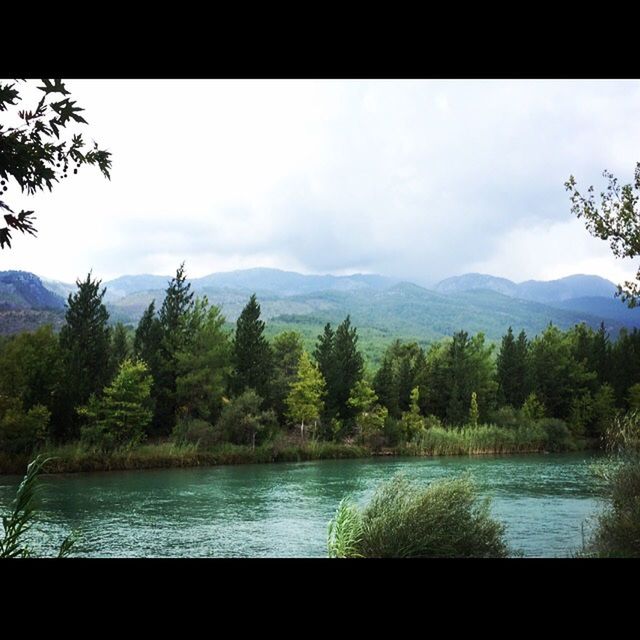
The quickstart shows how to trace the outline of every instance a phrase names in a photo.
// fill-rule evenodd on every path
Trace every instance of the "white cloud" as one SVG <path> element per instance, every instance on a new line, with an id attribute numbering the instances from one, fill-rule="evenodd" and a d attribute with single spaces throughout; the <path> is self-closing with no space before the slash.
<path id="1" fill-rule="evenodd" d="M 91 269 L 104 279 L 126 273 L 170 273 L 183 258 L 191 275 L 252 266 L 272 266 L 310 272 L 373 271 L 428 283 L 472 268 L 515 279 L 546 278 L 576 272 L 593 272 L 617 280 L 634 274 L 634 264 L 615 261 L 604 242 L 589 238 L 580 222 L 573 219 L 563 181 L 573 172 L 580 185 L 602 184 L 600 174 L 605 167 L 629 181 L 640 147 L 640 83 L 623 81 L 103 81 L 68 81 L 68 85 L 89 120 L 88 134 L 113 152 L 113 175 L 111 183 L 89 168 L 49 192 L 20 202 L 38 211 L 39 238 L 16 236 L 13 250 L 0 252 L 0 269 L 20 268 L 67 281 Z"/>

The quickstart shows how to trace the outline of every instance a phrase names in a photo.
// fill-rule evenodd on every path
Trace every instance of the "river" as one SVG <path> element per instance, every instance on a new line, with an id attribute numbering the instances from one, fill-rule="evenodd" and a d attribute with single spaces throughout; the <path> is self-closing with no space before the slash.
<path id="1" fill-rule="evenodd" d="M 567 454 L 421 458 L 382 458 L 122 472 L 53 475 L 43 476 L 37 520 L 31 533 L 31 546 L 37 554 L 52 555 L 62 539 L 73 528 L 80 536 L 74 555 L 100 557 L 325 557 L 327 525 L 342 497 L 349 493 L 362 505 L 380 482 L 399 472 L 425 483 L 441 477 L 454 477 L 468 471 L 475 480 L 481 494 L 492 497 L 492 514 L 507 525 L 507 540 L 511 547 L 525 556 L 544 557 L 569 556 L 582 546 L 583 528 L 586 535 L 593 525 L 593 516 L 602 506 L 597 484 L 589 469 L 592 453 Z M 16 476 L 0 476 L 0 511 L 6 513 L 20 479 Z"/>

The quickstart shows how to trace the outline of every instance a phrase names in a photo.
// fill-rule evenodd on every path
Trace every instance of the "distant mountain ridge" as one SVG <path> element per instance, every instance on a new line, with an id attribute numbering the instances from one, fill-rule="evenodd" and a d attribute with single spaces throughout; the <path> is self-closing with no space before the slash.
<path id="1" fill-rule="evenodd" d="M 0 309 L 5 310 L 29 309 L 36 310 L 59 310 L 64 308 L 64 299 L 44 286 L 40 278 L 29 272 L 19 271 L 5 271 L 0 273 Z"/>
<path id="2" fill-rule="evenodd" d="M 438 283 L 433 290 L 443 293 L 453 293 L 472 290 L 487 289 L 512 297 L 545 303 L 552 302 L 562 302 L 573 298 L 590 297 L 605 297 L 612 298 L 617 288 L 615 284 L 599 276 L 578 274 L 550 281 L 542 281 L 530 280 L 519 283 L 506 279 L 486 274 L 470 273 L 459 276 L 450 277 Z"/>
<path id="3" fill-rule="evenodd" d="M 387 340 L 397 338 L 427 340 L 438 339 L 460 329 L 471 332 L 484 331 L 489 339 L 499 339 L 510 325 L 516 330 L 525 329 L 530 336 L 539 333 L 550 321 L 564 329 L 582 321 L 595 328 L 603 321 L 613 336 L 623 327 L 640 327 L 640 309 L 631 310 L 613 296 L 616 285 L 600 277 L 579 275 L 548 282 L 528 281 L 519 284 L 506 279 L 484 274 L 467 274 L 444 280 L 430 290 L 416 284 L 373 274 L 355 274 L 346 276 L 306 275 L 273 269 L 259 268 L 210 275 L 189 280 L 196 295 L 206 295 L 211 303 L 221 306 L 226 319 L 234 323 L 251 293 L 257 293 L 264 317 L 273 331 L 296 326 L 308 337 L 316 335 L 325 322 L 338 322 L 350 313 L 353 323 L 368 335 Z M 62 313 L 66 296 L 76 289 L 74 285 L 43 279 L 25 272 L 0 272 L 0 309 L 6 309 L 0 316 L 0 333 L 18 330 L 20 319 L 28 316 L 15 310 L 50 309 Z M 157 309 L 162 303 L 170 276 L 146 275 L 126 275 L 103 283 L 107 291 L 105 299 L 112 320 L 135 324 L 151 301 L 155 300 Z M 12 274 L 3 290 L 1 282 L 6 274 Z M 29 328 L 37 321 L 33 314 L 29 318 Z"/>

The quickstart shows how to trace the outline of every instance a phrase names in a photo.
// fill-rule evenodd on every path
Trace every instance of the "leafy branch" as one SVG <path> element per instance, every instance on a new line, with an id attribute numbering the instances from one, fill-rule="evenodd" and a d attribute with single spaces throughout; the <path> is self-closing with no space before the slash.
<path id="1" fill-rule="evenodd" d="M 52 190 L 53 184 L 68 177 L 71 164 L 75 165 L 72 170 L 75 175 L 83 165 L 96 165 L 106 178 L 110 179 L 111 153 L 98 147 L 97 142 L 90 145 L 84 141 L 81 134 L 74 133 L 66 140 L 62 135 L 70 124 L 89 124 L 79 113 L 84 110 L 68 97 L 70 93 L 60 79 L 51 80 L 43 79 L 42 85 L 36 88 L 44 93 L 34 109 L 21 109 L 17 111 L 18 118 L 22 121 L 22 125 L 9 127 L 0 124 L 0 209 L 9 212 L 3 215 L 5 227 L 0 227 L 0 248 L 11 247 L 12 230 L 36 235 L 34 211 L 22 210 L 16 214 L 3 198 L 8 190 L 10 179 L 15 181 L 23 193 L 30 195 L 46 188 Z M 11 107 L 16 108 L 21 100 L 16 83 L 0 84 L 0 112 L 9 112 Z M 60 100 L 54 101 L 54 96 L 63 96 Z"/>
<path id="2" fill-rule="evenodd" d="M 571 193 L 572 212 L 579 218 L 584 218 L 587 230 L 594 236 L 609 241 L 614 256 L 633 258 L 640 255 L 640 213 L 638 206 L 640 195 L 640 162 L 636 164 L 633 184 L 620 185 L 612 173 L 605 170 L 602 175 L 609 180 L 605 191 L 600 193 L 600 206 L 596 204 L 593 185 L 588 188 L 586 198 L 577 190 L 575 178 L 571 175 L 565 185 L 566 190 Z M 618 287 L 617 295 L 632 308 L 640 304 L 640 266 L 636 275 L 636 281 L 626 281 Z"/>

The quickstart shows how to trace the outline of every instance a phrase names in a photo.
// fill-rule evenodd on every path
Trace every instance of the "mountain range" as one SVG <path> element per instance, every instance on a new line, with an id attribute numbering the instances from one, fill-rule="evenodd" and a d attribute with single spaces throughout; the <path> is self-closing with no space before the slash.
<path id="1" fill-rule="evenodd" d="M 496 340 L 511 326 L 517 331 L 524 329 L 533 336 L 551 322 L 564 329 L 582 321 L 595 328 L 603 322 L 614 337 L 622 327 L 640 327 L 640 308 L 628 309 L 614 294 L 617 285 L 601 277 L 588 275 L 575 275 L 552 281 L 529 281 L 517 283 L 507 279 L 483 274 L 466 274 L 441 281 L 431 289 L 397 279 L 371 274 L 356 274 L 344 276 L 308 275 L 274 269 L 258 268 L 207 275 L 189 280 L 196 295 L 206 295 L 211 302 L 220 306 L 229 321 L 234 322 L 251 293 L 256 293 L 270 334 L 289 328 L 296 328 L 309 340 L 314 338 L 326 322 L 338 323 L 349 313 L 364 341 L 387 342 L 397 337 L 425 342 L 440 338 L 462 328 L 470 332 L 484 331 L 489 339 Z M 42 278 L 28 272 L 0 271 L 0 335 L 38 326 L 38 314 L 42 314 L 42 321 L 61 325 L 66 296 L 76 289 L 75 285 Z M 105 302 L 113 320 L 135 324 L 148 304 L 155 299 L 157 308 L 161 304 L 170 276 L 146 275 L 126 275 L 103 283 L 106 288 Z"/>

